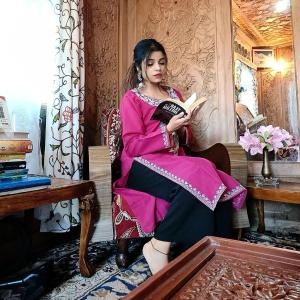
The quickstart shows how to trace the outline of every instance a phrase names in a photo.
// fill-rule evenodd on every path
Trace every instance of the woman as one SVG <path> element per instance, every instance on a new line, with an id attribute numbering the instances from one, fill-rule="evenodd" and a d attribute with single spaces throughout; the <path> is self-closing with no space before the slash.
<path id="1" fill-rule="evenodd" d="M 168 256 L 171 242 L 176 242 L 186 249 L 194 244 L 206 235 L 213 235 L 225 237 L 232 237 L 232 206 L 237 209 L 242 207 L 246 194 L 245 188 L 227 174 L 215 169 L 214 164 L 205 159 L 186 156 L 183 150 L 179 145 L 179 140 L 184 140 L 186 144 L 192 138 L 188 125 L 191 116 L 180 114 L 175 116 L 166 124 L 156 120 L 151 120 L 151 116 L 159 103 L 168 98 L 176 98 L 182 100 L 182 96 L 177 90 L 163 85 L 163 81 L 167 70 L 167 57 L 164 47 L 154 39 L 147 39 L 139 41 L 134 50 L 134 61 L 128 73 L 127 80 L 129 87 L 122 100 L 120 107 L 124 148 L 121 155 L 122 171 L 122 178 L 115 183 L 114 191 L 122 196 L 127 202 L 145 232 L 155 231 L 154 237 L 143 246 L 143 253 L 152 273 L 156 273 L 168 263 Z"/>

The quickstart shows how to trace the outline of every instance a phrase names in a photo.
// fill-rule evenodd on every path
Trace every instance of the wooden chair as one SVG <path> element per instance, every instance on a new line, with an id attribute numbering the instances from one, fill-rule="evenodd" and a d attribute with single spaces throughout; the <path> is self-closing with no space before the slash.
<path id="1" fill-rule="evenodd" d="M 129 264 L 128 239 L 133 238 L 148 237 L 153 235 L 143 232 L 138 221 L 134 216 L 130 208 L 124 199 L 118 195 L 113 195 L 112 202 L 112 216 L 113 238 L 117 240 L 117 247 L 116 262 L 119 267 L 125 267 Z M 108 114 L 107 122 L 105 124 L 104 143 L 108 146 L 111 163 L 111 173 L 112 183 L 120 177 L 120 161 L 119 156 L 122 149 L 122 141 L 121 134 L 122 130 L 120 121 L 119 110 L 114 107 Z M 218 169 L 230 174 L 231 172 L 231 167 L 229 153 L 225 145 L 218 143 L 208 149 L 200 152 L 195 152 L 185 149 L 189 155 L 201 157 L 211 160 L 215 164 Z M 96 161 L 91 162 L 91 153 L 90 156 L 90 173 Z M 99 230 L 101 230 L 101 226 L 99 226 Z"/>

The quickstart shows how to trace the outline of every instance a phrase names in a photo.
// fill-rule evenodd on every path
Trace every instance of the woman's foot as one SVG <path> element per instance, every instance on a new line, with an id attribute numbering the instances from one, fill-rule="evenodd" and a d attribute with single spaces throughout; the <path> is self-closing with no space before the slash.
<path id="1" fill-rule="evenodd" d="M 146 243 L 143 247 L 143 254 L 149 266 L 151 273 L 154 274 L 161 270 L 162 268 L 168 264 L 168 253 L 164 252 L 159 249 L 157 245 L 154 245 L 153 240 L 153 239 Z"/>

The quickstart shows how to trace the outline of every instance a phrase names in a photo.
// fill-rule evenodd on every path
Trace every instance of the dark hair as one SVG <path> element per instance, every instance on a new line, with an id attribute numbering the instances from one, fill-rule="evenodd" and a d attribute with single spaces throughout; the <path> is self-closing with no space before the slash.
<path id="1" fill-rule="evenodd" d="M 137 43 L 134 49 L 133 58 L 133 62 L 129 69 L 128 69 L 126 77 L 123 85 L 124 91 L 131 89 L 137 86 L 139 82 L 137 76 L 138 72 L 137 69 L 141 69 L 141 65 L 144 60 L 149 58 L 152 52 L 157 51 L 159 51 L 163 53 L 167 61 L 167 57 L 166 52 L 164 48 L 161 43 L 160 43 L 154 39 L 143 39 Z"/>

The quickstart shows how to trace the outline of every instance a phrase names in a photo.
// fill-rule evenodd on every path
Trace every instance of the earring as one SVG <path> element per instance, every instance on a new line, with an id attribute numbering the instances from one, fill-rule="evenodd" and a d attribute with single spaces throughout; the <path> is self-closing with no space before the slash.
<path id="1" fill-rule="evenodd" d="M 138 84 L 138 88 L 140 88 L 144 87 L 143 79 L 142 75 L 143 74 L 139 71 L 137 75 L 137 78 L 139 83 Z"/>

